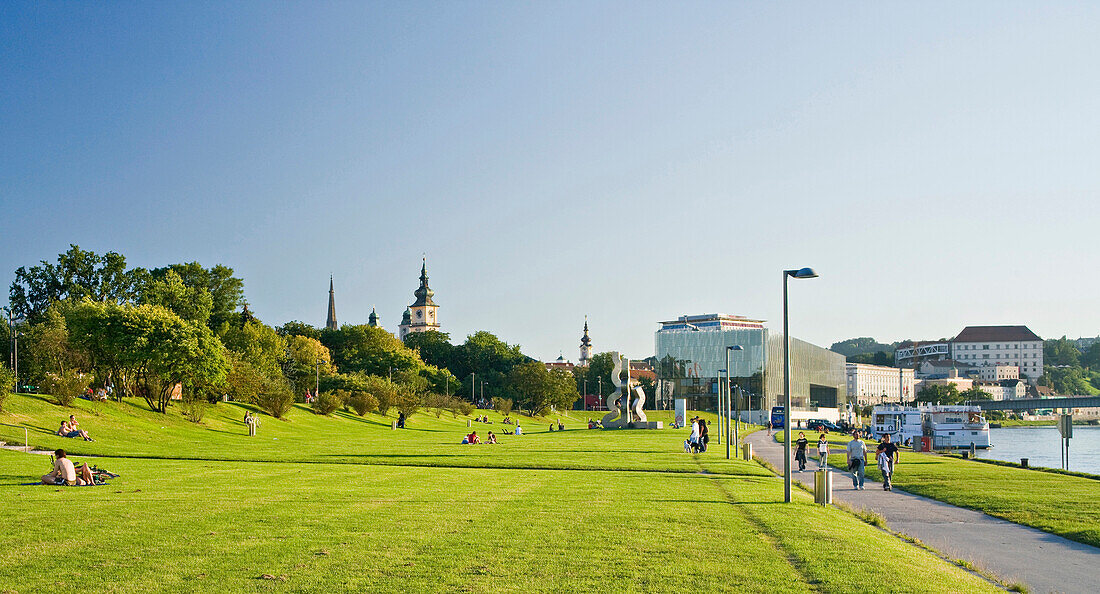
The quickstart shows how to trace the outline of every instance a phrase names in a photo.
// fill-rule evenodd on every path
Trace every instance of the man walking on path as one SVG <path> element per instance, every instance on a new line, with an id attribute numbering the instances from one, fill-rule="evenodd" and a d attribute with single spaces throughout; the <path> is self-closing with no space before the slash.
<path id="1" fill-rule="evenodd" d="M 805 470 L 806 464 L 806 456 L 808 441 L 803 432 L 799 432 L 799 437 L 796 441 L 797 448 L 794 457 L 799 467 L 800 472 Z"/>
<path id="2" fill-rule="evenodd" d="M 853 438 L 847 445 L 846 452 L 848 467 L 852 474 L 853 485 L 855 489 L 864 490 L 864 470 L 866 455 L 866 446 L 860 439 L 860 433 L 858 430 L 853 432 Z"/>
<path id="3" fill-rule="evenodd" d="M 892 443 L 890 434 L 884 434 L 882 440 L 877 448 L 876 456 L 883 478 L 883 489 L 886 491 L 892 491 L 892 476 L 894 471 L 894 467 L 899 457 L 899 450 L 896 444 Z"/>

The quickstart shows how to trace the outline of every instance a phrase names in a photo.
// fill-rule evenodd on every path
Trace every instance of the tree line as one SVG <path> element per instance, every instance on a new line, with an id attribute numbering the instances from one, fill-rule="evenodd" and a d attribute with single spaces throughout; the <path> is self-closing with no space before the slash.
<path id="1" fill-rule="evenodd" d="M 115 252 L 99 254 L 73 246 L 54 261 L 17 269 L 8 295 L 15 328 L 3 327 L 5 338 L 18 331 L 21 384 L 39 385 L 65 405 L 88 389 L 109 391 L 112 398 L 141 397 L 152 410 L 163 413 L 178 398 L 186 416 L 200 421 L 204 407 L 225 397 L 254 404 L 279 418 L 310 393 L 316 411 L 327 414 L 340 407 L 362 414 L 398 410 L 411 414 L 421 409 L 461 411 L 484 399 L 541 416 L 552 408 L 568 408 L 579 398 L 578 387 L 587 377 L 597 386 L 602 372 L 604 393 L 610 392 L 610 354 L 597 355 L 598 362 L 578 373 L 550 369 L 487 331 L 474 332 L 462 344 L 451 344 L 448 334 L 440 332 L 411 333 L 403 342 L 381 328 L 350 323 L 329 331 L 294 320 L 278 326 L 265 323 L 248 308 L 242 280 L 229 267 L 219 264 L 208 268 L 195 262 L 150 269 L 128 266 L 124 256 Z M 0 377 L 11 388 L 8 371 Z"/>

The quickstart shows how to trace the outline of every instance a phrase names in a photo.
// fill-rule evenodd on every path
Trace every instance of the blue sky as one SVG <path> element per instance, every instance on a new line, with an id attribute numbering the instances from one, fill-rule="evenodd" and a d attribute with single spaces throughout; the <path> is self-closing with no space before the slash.
<path id="1" fill-rule="evenodd" d="M 247 298 L 261 319 L 277 325 L 292 318 L 323 325 L 329 273 L 334 274 L 341 322 L 364 323 L 373 305 L 392 331 L 415 288 L 424 253 L 443 324 L 456 340 L 486 328 L 538 358 L 575 357 L 584 315 L 589 315 L 596 349 L 652 355 L 655 321 L 718 310 L 781 323 L 781 269 L 812 265 L 822 277 L 792 285 L 792 333 L 819 344 L 866 334 L 885 340 L 950 337 L 967 324 L 1026 324 L 1044 337 L 1100 334 L 1098 216 L 1100 137 L 1100 6 L 1081 3 L 458 3 L 46 3 L 0 4 L 0 285 L 9 286 L 14 268 L 57 257 L 71 242 L 98 252 L 119 251 L 140 267 L 187 261 L 228 264 L 245 280 Z"/>

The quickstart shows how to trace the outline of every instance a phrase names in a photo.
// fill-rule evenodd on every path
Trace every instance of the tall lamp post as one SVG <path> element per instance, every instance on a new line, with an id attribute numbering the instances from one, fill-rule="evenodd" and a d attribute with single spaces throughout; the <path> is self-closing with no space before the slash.
<path id="1" fill-rule="evenodd" d="M 784 344 L 784 412 L 785 437 L 784 444 L 785 459 L 784 464 L 784 503 L 791 503 L 791 483 L 792 479 L 791 470 L 791 429 L 793 412 L 791 402 L 790 373 L 790 339 L 788 319 L 788 278 L 792 277 L 799 279 L 815 278 L 819 276 L 809 267 L 800 269 L 783 271 L 783 322 Z"/>
<path id="2" fill-rule="evenodd" d="M 730 421 L 729 417 L 730 401 L 732 397 L 731 384 L 731 374 L 730 355 L 731 351 L 744 351 L 743 347 L 739 345 L 731 345 L 726 347 L 725 351 L 726 361 L 726 409 L 723 413 L 726 425 L 726 449 L 727 459 L 730 459 L 730 452 L 731 448 L 729 430 Z M 735 431 L 734 436 L 734 440 L 738 440 L 739 436 Z"/>

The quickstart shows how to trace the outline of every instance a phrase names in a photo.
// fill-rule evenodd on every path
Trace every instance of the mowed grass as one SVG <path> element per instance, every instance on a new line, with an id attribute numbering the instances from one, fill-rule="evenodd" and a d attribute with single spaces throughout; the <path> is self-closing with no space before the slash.
<path id="1" fill-rule="evenodd" d="M 352 427 L 374 435 L 349 435 L 337 448 L 320 442 L 299 462 L 167 458 L 174 446 L 134 442 L 162 454 L 159 458 L 73 456 L 123 474 L 105 487 L 81 488 L 24 485 L 49 470 L 48 457 L 0 450 L 0 497 L 6 502 L 0 533 L 0 591 L 31 592 L 77 589 L 97 592 L 190 591 L 248 592 L 359 591 L 454 592 L 526 591 L 659 592 L 690 590 L 745 592 L 891 592 L 994 591 L 989 583 L 834 508 L 819 508 L 802 492 L 791 505 L 782 504 L 782 481 L 751 462 L 726 461 L 717 450 L 699 456 L 665 451 L 681 442 L 686 431 L 566 431 L 511 438 L 501 446 L 455 446 L 492 453 L 473 466 L 357 462 L 357 448 L 412 449 L 453 459 L 451 438 L 466 431 L 464 420 L 419 418 L 422 431 L 398 431 L 341 418 L 323 419 L 298 410 L 287 425 L 341 436 Z M 256 453 L 265 460 L 283 457 L 310 440 L 300 437 L 266 441 L 236 454 Z M 202 431 L 217 433 L 213 420 L 207 427 L 172 427 L 190 445 Z M 550 459 L 573 447 L 568 457 L 582 461 L 576 469 L 539 469 L 562 464 Z M 128 455 L 126 442 L 104 437 L 89 446 L 109 445 L 117 456 Z M 339 463 L 324 462 L 320 453 L 343 449 Z M 491 467 L 494 458 L 513 465 L 526 457 L 527 467 Z M 32 421 L 26 411 L 0 417 L 6 423 L 19 416 Z M 44 403 L 28 398 L 22 405 L 36 408 Z M 41 410 L 56 418 L 62 411 L 55 407 Z M 669 472 L 668 455 L 678 459 Z M 132 434 L 120 426 L 116 436 Z"/>
<path id="2" fill-rule="evenodd" d="M 998 465 L 902 449 L 892 482 L 897 488 L 954 505 L 979 511 L 1017 523 L 1030 526 L 1100 548 L 1100 481 L 1088 478 Z M 851 440 L 850 436 L 838 436 L 828 435 L 831 446 L 830 465 L 846 471 L 846 463 L 842 445 Z M 866 441 L 871 456 L 867 469 L 867 477 L 881 482 L 881 474 L 873 460 L 876 442 Z M 815 433 L 808 449 L 808 456 L 816 457 L 816 437 Z"/>

